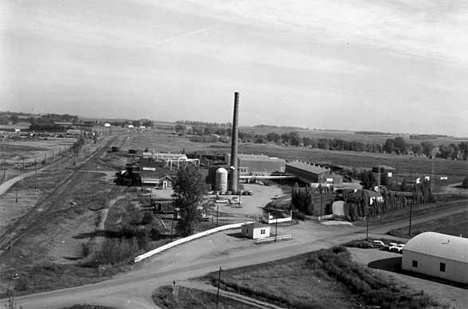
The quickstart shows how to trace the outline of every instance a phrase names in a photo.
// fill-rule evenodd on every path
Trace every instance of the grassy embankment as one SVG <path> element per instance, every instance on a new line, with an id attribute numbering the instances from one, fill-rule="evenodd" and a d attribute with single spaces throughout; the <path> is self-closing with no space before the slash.
<path id="1" fill-rule="evenodd" d="M 377 306 L 381 308 L 427 308 L 425 307 L 438 304 L 422 292 L 412 291 L 386 279 L 366 267 L 359 266 L 351 260 L 350 254 L 345 247 L 337 247 L 327 250 L 322 250 L 264 264 L 223 271 L 221 277 L 221 287 L 225 289 L 290 308 L 358 308 L 364 306 Z M 218 273 L 212 273 L 203 278 L 209 280 L 213 285 L 217 285 Z"/>
<path id="2" fill-rule="evenodd" d="M 209 309 L 213 308 L 226 309 L 253 309 L 259 307 L 249 305 L 242 302 L 221 296 L 219 298 L 219 303 L 217 307 L 217 298 L 216 294 L 194 289 L 183 287 L 178 287 L 174 288 L 170 286 L 164 286 L 159 288 L 153 293 L 152 297 L 155 304 L 163 308 L 169 309 L 188 308 L 202 308 Z"/>

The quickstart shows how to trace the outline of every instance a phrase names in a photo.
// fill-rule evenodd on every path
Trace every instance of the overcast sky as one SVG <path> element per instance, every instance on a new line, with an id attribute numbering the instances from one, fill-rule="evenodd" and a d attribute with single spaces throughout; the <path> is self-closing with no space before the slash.
<path id="1" fill-rule="evenodd" d="M 67 113 L 85 116 L 143 118 L 158 120 L 196 120 L 214 122 L 232 122 L 233 92 L 240 92 L 240 125 L 266 124 L 328 129 L 373 130 L 390 132 L 435 133 L 468 137 L 468 2 L 464 0 L 387 0 L 383 1 L 277 0 L 167 0 L 1 0 L 0 8 L 0 110 L 46 113 Z"/>

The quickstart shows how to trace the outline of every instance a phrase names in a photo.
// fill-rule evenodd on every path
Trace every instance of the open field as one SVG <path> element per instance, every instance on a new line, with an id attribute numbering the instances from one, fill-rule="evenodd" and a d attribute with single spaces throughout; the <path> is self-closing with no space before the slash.
<path id="1" fill-rule="evenodd" d="M 195 289 L 183 287 L 178 287 L 164 286 L 157 289 L 152 296 L 154 302 L 159 306 L 165 309 L 188 308 L 206 308 L 235 309 L 254 309 L 259 307 L 246 304 L 242 302 L 234 300 L 221 296 L 219 298 L 219 303 L 217 304 L 216 294 Z"/>
<path id="2" fill-rule="evenodd" d="M 24 160 L 28 162 L 36 160 L 38 163 L 47 158 L 51 158 L 59 155 L 59 153 L 64 152 L 69 149 L 76 140 L 73 138 L 47 138 L 49 139 L 36 140 L 38 139 L 32 140 L 10 141 L 2 142 L 2 146 L 0 149 L 0 159 L 4 165 L 5 161 L 9 164 L 13 161 L 20 161 Z"/>
<path id="3" fill-rule="evenodd" d="M 287 308 L 357 308 L 371 306 L 378 306 L 382 308 L 423 308 L 437 304 L 423 293 L 402 287 L 397 281 L 383 277 L 367 268 L 360 267 L 352 261 L 348 250 L 343 247 L 334 247 L 333 249 L 316 251 L 272 262 L 223 271 L 221 277 L 221 288 L 274 303 Z M 217 285 L 218 273 L 212 273 L 203 278 Z"/>
<path id="4" fill-rule="evenodd" d="M 409 134 L 398 134 L 389 132 L 388 134 L 383 133 L 381 134 L 359 134 L 355 131 L 339 130 L 329 130 L 311 129 L 307 130 L 303 129 L 281 128 L 257 127 L 240 127 L 240 131 L 245 132 L 255 132 L 255 134 L 266 135 L 273 132 L 278 134 L 289 133 L 293 131 L 298 132 L 301 137 L 306 137 L 314 139 L 326 138 L 327 139 L 340 139 L 346 141 L 354 141 L 366 143 L 384 143 L 388 139 L 393 139 L 398 136 L 405 136 L 405 140 L 409 143 L 420 143 L 424 140 L 415 140 L 409 139 Z M 436 145 L 455 143 L 457 144 L 468 139 L 466 138 L 460 138 L 447 136 L 431 139 L 426 139 L 423 141 L 429 141 Z"/>
<path id="5" fill-rule="evenodd" d="M 288 160 L 296 160 L 314 163 L 326 163 L 334 165 L 342 165 L 354 168 L 370 168 L 378 164 L 382 164 L 394 167 L 397 174 L 431 175 L 432 163 L 430 159 L 420 157 L 402 156 L 385 154 L 341 151 L 328 151 L 319 149 L 315 149 L 284 147 L 273 145 L 247 144 L 241 144 L 239 147 L 239 153 L 265 154 L 273 157 L 279 157 Z M 440 159 L 434 159 L 434 175 L 444 175 L 449 177 L 447 183 L 452 183 L 461 182 L 467 176 L 468 170 L 468 161 L 459 161 Z"/>
<path id="6" fill-rule="evenodd" d="M 423 224 L 419 224 L 413 225 L 411 231 L 411 235 L 414 236 L 420 233 L 427 232 L 436 232 L 455 236 L 459 236 L 468 237 L 468 210 L 464 212 L 456 215 L 447 216 L 441 219 L 430 221 Z M 408 228 L 402 228 L 398 229 L 389 231 L 390 235 L 398 237 L 408 237 Z"/>

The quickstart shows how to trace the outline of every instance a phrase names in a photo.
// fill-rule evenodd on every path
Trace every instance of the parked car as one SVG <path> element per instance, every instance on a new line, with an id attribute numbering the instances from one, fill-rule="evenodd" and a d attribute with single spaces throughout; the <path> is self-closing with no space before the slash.
<path id="1" fill-rule="evenodd" d="M 391 246 L 389 247 L 389 251 L 398 253 L 402 253 L 403 247 L 397 245 L 395 246 Z"/>
<path id="2" fill-rule="evenodd" d="M 382 248 L 386 246 L 385 243 L 379 240 L 374 240 L 372 243 L 372 245 L 376 248 Z"/>
<path id="3" fill-rule="evenodd" d="M 230 204 L 241 204 L 242 202 L 240 198 L 241 197 L 235 196 L 229 199 L 229 201 Z"/>

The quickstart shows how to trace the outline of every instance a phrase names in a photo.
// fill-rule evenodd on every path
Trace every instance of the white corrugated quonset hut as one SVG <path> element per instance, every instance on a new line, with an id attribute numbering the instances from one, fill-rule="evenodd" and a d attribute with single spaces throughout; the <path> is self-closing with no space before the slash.
<path id="1" fill-rule="evenodd" d="M 468 239 L 449 235 L 431 232 L 425 232 L 413 237 L 405 246 L 403 250 L 402 269 L 406 270 L 461 283 L 468 283 Z"/>

